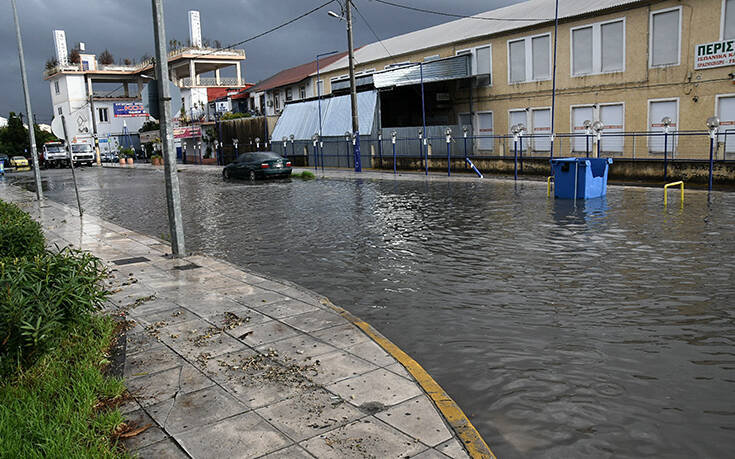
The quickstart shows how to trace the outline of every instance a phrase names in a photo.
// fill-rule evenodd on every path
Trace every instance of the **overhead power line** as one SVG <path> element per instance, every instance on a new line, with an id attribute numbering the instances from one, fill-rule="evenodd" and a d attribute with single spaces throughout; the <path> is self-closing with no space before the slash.
<path id="1" fill-rule="evenodd" d="M 425 13 L 456 18 L 464 18 L 491 21 L 514 21 L 518 22 L 541 21 L 553 21 L 555 18 L 509 18 L 489 17 L 474 15 L 464 15 L 452 13 L 436 11 L 427 9 L 409 6 L 385 0 L 373 0 L 377 2 L 399 8 Z"/>
<path id="2" fill-rule="evenodd" d="M 385 50 L 388 55 L 392 58 L 393 58 L 393 56 L 384 44 L 370 24 L 366 18 L 357 7 L 357 6 L 354 1 L 352 3 L 353 5 L 358 14 L 362 19 L 365 23 L 376 39 L 381 45 Z"/>
<path id="3" fill-rule="evenodd" d="M 273 27 L 265 31 L 243 40 L 232 44 L 226 47 L 217 49 L 205 54 L 206 55 L 215 53 L 221 50 L 228 50 L 259 38 L 291 24 L 321 9 L 334 2 L 336 0 L 330 0 L 302 14 L 279 25 Z"/>

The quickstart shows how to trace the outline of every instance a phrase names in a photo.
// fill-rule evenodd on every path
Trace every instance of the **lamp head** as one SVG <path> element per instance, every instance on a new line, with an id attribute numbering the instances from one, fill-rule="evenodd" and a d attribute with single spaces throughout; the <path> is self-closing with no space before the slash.
<path id="1" fill-rule="evenodd" d="M 662 123 L 664 127 L 668 127 L 672 124 L 672 120 L 670 117 L 666 116 L 667 117 L 662 118 L 661 123 Z"/>
<path id="2" fill-rule="evenodd" d="M 340 20 L 344 19 L 343 18 L 342 16 L 338 14 L 331 10 L 329 10 L 327 14 L 330 16 Z"/>
<path id="3" fill-rule="evenodd" d="M 291 140 L 292 144 L 295 138 L 294 134 L 292 134 L 289 136 L 290 142 Z"/>
<path id="4" fill-rule="evenodd" d="M 395 130 L 391 132 L 391 135 L 392 139 L 396 139 L 397 135 L 397 130 L 396 132 Z"/>
<path id="5" fill-rule="evenodd" d="M 450 136 L 452 132 L 452 129 L 449 127 L 447 127 L 445 131 L 445 134 L 448 136 Z"/>
<path id="6" fill-rule="evenodd" d="M 350 140 L 352 136 L 350 132 L 348 131 L 346 131 L 345 134 L 345 139 L 349 141 Z"/>
<path id="7" fill-rule="evenodd" d="M 711 117 L 706 120 L 706 124 L 707 126 L 710 131 L 714 131 L 716 129 L 720 126 L 720 121 L 719 117 L 715 116 Z"/>
<path id="8" fill-rule="evenodd" d="M 597 120 L 592 125 L 592 129 L 596 132 L 600 132 L 604 129 L 604 125 L 601 121 Z"/>
<path id="9" fill-rule="evenodd" d="M 583 125 L 583 127 L 587 130 L 591 129 L 592 123 L 589 119 L 586 120 L 584 120 Z"/>

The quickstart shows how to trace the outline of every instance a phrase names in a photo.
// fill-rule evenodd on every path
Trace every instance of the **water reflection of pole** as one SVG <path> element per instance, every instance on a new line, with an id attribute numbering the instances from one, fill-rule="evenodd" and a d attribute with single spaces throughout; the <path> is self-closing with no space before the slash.
<path id="1" fill-rule="evenodd" d="M 61 115 L 62 127 L 68 155 L 69 155 L 69 162 L 72 173 L 73 180 L 78 208 L 79 214 L 81 218 L 84 213 L 81 206 L 76 177 L 71 145 L 69 141 L 67 131 L 65 117 L 64 115 Z"/>
<path id="2" fill-rule="evenodd" d="M 424 159 L 425 171 L 425 175 L 428 175 L 428 160 L 426 148 L 428 135 L 426 131 L 425 101 L 424 87 L 423 74 L 423 63 L 419 63 L 420 69 L 421 94 L 422 110 L 422 129 L 423 134 L 422 157 Z"/>

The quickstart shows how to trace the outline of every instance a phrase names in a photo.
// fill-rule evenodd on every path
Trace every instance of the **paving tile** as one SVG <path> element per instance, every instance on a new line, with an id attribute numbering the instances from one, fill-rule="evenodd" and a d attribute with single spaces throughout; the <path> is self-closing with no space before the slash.
<path id="1" fill-rule="evenodd" d="M 187 359 L 194 360 L 203 356 L 212 356 L 237 350 L 244 348 L 246 345 L 203 320 L 199 319 L 162 328 L 160 332 L 160 339 Z"/>
<path id="2" fill-rule="evenodd" d="M 276 351 L 278 355 L 273 357 L 284 363 L 302 363 L 320 355 L 336 351 L 337 349 L 314 338 L 308 335 L 300 334 L 290 338 L 266 344 L 257 348 L 260 352 Z"/>
<path id="3" fill-rule="evenodd" d="M 165 439 L 165 440 L 158 442 L 134 452 L 141 459 L 189 459 L 189 456 L 181 450 L 179 446 L 171 439 Z"/>
<path id="4" fill-rule="evenodd" d="M 148 416 L 141 408 L 137 410 L 124 415 L 125 422 L 131 429 L 135 429 L 150 425 L 150 427 L 140 434 L 120 440 L 128 450 L 133 451 L 163 440 L 167 437 L 166 433 L 156 425 L 155 421 Z"/>
<path id="5" fill-rule="evenodd" d="M 378 366 L 384 366 L 391 365 L 397 361 L 381 347 L 372 340 L 368 340 L 346 348 L 345 350 L 362 358 Z"/>
<path id="6" fill-rule="evenodd" d="M 209 425 L 198 427 L 174 436 L 189 454 L 195 458 L 254 458 L 282 448 L 292 442 L 271 426 L 255 413 L 247 412 Z"/>
<path id="7" fill-rule="evenodd" d="M 395 363 L 384 367 L 384 368 L 396 374 L 405 378 L 413 381 L 414 379 L 406 369 L 403 365 L 398 362 Z"/>
<path id="8" fill-rule="evenodd" d="M 456 459 L 466 459 L 470 457 L 466 451 L 463 445 L 455 438 L 443 443 L 435 448 L 437 450 L 441 452 L 451 458 Z"/>
<path id="9" fill-rule="evenodd" d="M 443 454 L 432 448 L 424 451 L 412 457 L 412 459 L 447 459 L 450 457 Z"/>
<path id="10" fill-rule="evenodd" d="M 367 341 L 372 340 L 364 332 L 352 324 L 350 323 L 314 332 L 312 336 L 316 337 L 338 348 L 342 349 Z"/>
<path id="11" fill-rule="evenodd" d="M 175 434 L 197 427 L 206 425 L 249 410 L 245 406 L 218 386 L 211 386 L 195 392 L 179 395 L 175 398 L 167 400 L 152 406 L 148 410 L 152 417 L 170 433 Z"/>
<path id="12" fill-rule="evenodd" d="M 136 318 L 143 318 L 153 314 L 162 312 L 163 311 L 172 310 L 179 307 L 177 304 L 166 300 L 154 298 L 149 300 L 148 301 L 146 296 L 140 296 L 131 298 L 132 301 L 126 305 L 129 315 Z"/>
<path id="13" fill-rule="evenodd" d="M 314 385 L 298 371 L 280 364 L 254 351 L 242 350 L 211 358 L 207 361 L 204 370 L 207 375 L 215 380 L 231 394 L 253 409 L 260 408 L 294 396 L 307 389 L 312 389 Z"/>
<path id="14" fill-rule="evenodd" d="M 331 431 L 300 443 L 305 449 L 318 458 L 363 458 L 367 457 L 386 458 L 399 458 L 410 457 L 428 448 L 419 442 L 401 433 L 373 417 L 368 417 Z"/>
<path id="15" fill-rule="evenodd" d="M 291 446 L 269 454 L 259 459 L 313 459 L 313 456 L 308 453 L 302 448 L 296 445 Z"/>
<path id="16" fill-rule="evenodd" d="M 312 380 L 322 385 L 327 385 L 349 378 L 373 371 L 378 367 L 353 355 L 342 351 L 336 351 L 331 353 L 318 356 L 314 359 L 315 363 L 318 359 L 318 374 L 313 376 Z"/>
<path id="17" fill-rule="evenodd" d="M 421 395 L 376 414 L 375 416 L 390 425 L 432 447 L 453 438 L 453 434 L 449 430 L 431 400 L 425 395 Z"/>
<path id="18" fill-rule="evenodd" d="M 126 334 L 126 357 L 129 357 L 140 352 L 144 352 L 156 347 L 162 346 L 161 342 L 146 331 L 141 328 L 143 327 L 136 326 L 135 331 L 128 331 Z"/>
<path id="19" fill-rule="evenodd" d="M 242 305 L 219 294 L 213 293 L 203 293 L 193 294 L 183 299 L 178 300 L 177 304 L 181 305 L 203 317 L 209 317 L 229 311 L 234 311 L 242 308 Z"/>
<path id="20" fill-rule="evenodd" d="M 299 332 L 293 328 L 279 321 L 274 320 L 257 324 L 252 324 L 248 327 L 244 327 L 243 335 L 238 336 L 246 335 L 239 340 L 253 347 L 255 347 L 297 335 Z"/>
<path id="21" fill-rule="evenodd" d="M 144 353 L 139 353 L 132 356 L 126 356 L 124 368 L 124 377 L 127 378 L 149 374 L 176 367 L 180 365 L 184 362 L 182 358 L 164 345 L 160 345 L 152 348 Z"/>
<path id="22" fill-rule="evenodd" d="M 170 309 L 153 312 L 136 318 L 144 327 L 151 325 L 155 325 L 155 329 L 166 327 L 181 323 L 199 319 L 197 315 L 183 307 L 174 304 L 174 306 Z"/>
<path id="23" fill-rule="evenodd" d="M 286 299 L 282 294 L 257 287 L 253 287 L 252 292 L 241 295 L 229 295 L 230 298 L 244 305 L 258 309 L 259 306 L 280 301 Z"/>
<path id="24" fill-rule="evenodd" d="M 366 415 L 363 412 L 324 390 L 318 389 L 303 392 L 293 398 L 256 410 L 260 415 L 291 438 L 298 442 L 312 437 L 349 423 Z"/>
<path id="25" fill-rule="evenodd" d="M 215 383 L 190 364 L 184 364 L 184 365 L 155 373 L 126 379 L 126 383 L 129 393 L 144 407 L 158 403 L 169 398 L 174 397 L 177 393 L 181 394 L 196 391 L 214 384 Z"/>
<path id="26" fill-rule="evenodd" d="M 344 324 L 345 319 L 333 312 L 324 310 L 319 310 L 289 317 L 283 319 L 284 322 L 304 332 L 311 332 Z"/>
<path id="27" fill-rule="evenodd" d="M 275 319 L 280 319 L 305 313 L 319 310 L 319 307 L 296 300 L 289 299 L 273 303 L 269 303 L 260 305 L 254 305 L 253 307 L 262 313 L 267 315 Z"/>
<path id="28" fill-rule="evenodd" d="M 379 369 L 359 376 L 338 382 L 327 387 L 327 389 L 339 395 L 357 406 L 367 403 L 376 402 L 386 406 L 392 406 L 423 393 L 420 388 L 414 383 L 383 369 Z"/>

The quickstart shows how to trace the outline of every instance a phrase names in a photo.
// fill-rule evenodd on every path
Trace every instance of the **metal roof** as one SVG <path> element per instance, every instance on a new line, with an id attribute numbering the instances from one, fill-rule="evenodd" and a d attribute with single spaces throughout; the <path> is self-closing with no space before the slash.
<path id="1" fill-rule="evenodd" d="M 501 19 L 497 21 L 464 18 L 390 38 L 366 45 L 355 51 L 355 60 L 362 64 L 408 53 L 477 38 L 542 24 L 554 22 L 555 0 L 531 0 L 478 14 L 474 16 Z M 641 0 L 564 0 L 559 2 L 559 18 L 563 19 L 596 12 L 617 7 L 641 2 Z M 348 58 L 344 57 L 323 68 L 323 72 L 346 68 L 348 64 Z M 530 20 L 520 21 L 503 19 L 526 19 Z M 390 7 L 385 6 L 387 12 Z"/>
<path id="2" fill-rule="evenodd" d="M 318 100 L 307 101 L 287 104 L 279 118 L 271 136 L 274 142 L 293 134 L 296 140 L 310 140 L 314 134 L 319 131 L 319 117 Z M 352 132 L 351 121 L 351 106 L 349 94 L 340 96 L 321 99 L 322 125 L 322 136 L 327 137 L 343 136 L 346 132 Z M 357 92 L 359 130 L 361 135 L 371 135 L 374 127 L 377 93 L 376 91 Z"/>
<path id="3" fill-rule="evenodd" d="M 249 92 L 257 92 L 269 90 L 275 88 L 300 82 L 311 75 L 316 73 L 316 60 L 310 62 L 283 70 L 257 83 Z M 320 58 L 320 66 L 329 65 L 347 54 L 345 51 L 334 55 L 327 56 Z"/>

